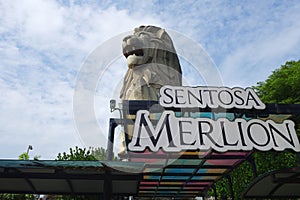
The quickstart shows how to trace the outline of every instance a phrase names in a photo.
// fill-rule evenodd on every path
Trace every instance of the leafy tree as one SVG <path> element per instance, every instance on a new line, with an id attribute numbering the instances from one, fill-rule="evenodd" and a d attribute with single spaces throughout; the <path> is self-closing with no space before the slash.
<path id="1" fill-rule="evenodd" d="M 76 146 L 75 149 L 70 148 L 69 151 L 69 153 L 63 152 L 64 153 L 59 153 L 57 157 L 57 160 L 98 160 L 93 156 L 91 151 L 84 148 L 83 149 Z"/>
<path id="2" fill-rule="evenodd" d="M 106 156 L 107 152 L 104 148 L 100 147 L 101 148 L 97 147 L 99 148 L 90 148 L 91 152 L 92 155 L 98 160 L 106 160 Z M 114 157 L 114 160 L 118 160 L 117 157 L 112 156 Z"/>
<path id="3" fill-rule="evenodd" d="M 278 69 L 277 69 L 270 75 L 266 81 L 257 83 L 258 85 L 254 87 L 258 95 L 264 103 L 285 103 L 300 104 L 300 60 L 298 61 L 291 61 L 287 62 Z"/>
<path id="4" fill-rule="evenodd" d="M 106 160 L 106 150 L 102 147 L 95 148 L 91 147 L 88 149 L 84 148 L 80 148 L 77 146 L 76 145 L 75 149 L 70 148 L 69 151 L 69 153 L 64 152 L 57 155 L 57 160 Z M 114 160 L 117 160 L 117 157 L 114 157 Z"/>
<path id="5" fill-rule="evenodd" d="M 260 98 L 264 103 L 271 103 L 294 104 L 300 104 L 300 60 L 298 61 L 288 61 L 278 69 L 277 69 L 270 75 L 266 81 L 262 82 L 258 82 L 257 85 L 253 87 Z M 293 119 L 296 125 L 297 133 L 300 136 L 300 116 L 293 116 Z"/>
<path id="6" fill-rule="evenodd" d="M 278 69 L 272 72 L 266 81 L 257 83 L 257 86 L 253 87 L 260 98 L 265 103 L 272 103 L 295 104 L 300 104 L 300 60 L 298 61 L 291 61 L 287 62 Z M 262 152 L 257 151 L 253 155 L 258 175 L 259 176 L 267 172 L 277 169 L 300 165 L 295 152 L 287 151 L 278 152 L 274 151 Z M 241 195 L 244 190 L 253 179 L 254 177 L 251 166 L 248 162 L 244 162 L 230 174 L 232 179 L 234 195 L 235 199 L 241 199 Z M 218 199 L 223 199 L 226 197 L 230 197 L 230 193 L 227 180 L 224 178 L 216 183 Z M 300 118 L 294 116 L 293 119 L 297 127 L 298 136 L 300 132 L 299 126 L 300 122 Z M 208 194 L 213 195 L 212 190 Z"/>
<path id="7" fill-rule="evenodd" d="M 254 88 L 261 100 L 265 103 L 297 104 L 300 104 L 300 60 L 298 61 L 288 61 L 278 69 L 274 70 L 267 80 L 263 82 L 258 82 Z M 282 152 L 271 151 L 267 152 L 256 152 L 254 155 L 258 173 L 260 175 L 272 170 L 282 168 L 295 166 L 299 165 L 299 161 L 295 152 L 292 152 L 287 150 Z M 293 116 L 292 120 L 295 122 L 296 126 L 297 133 L 299 138 L 300 131 L 299 127 L 300 123 L 300 116 Z"/>

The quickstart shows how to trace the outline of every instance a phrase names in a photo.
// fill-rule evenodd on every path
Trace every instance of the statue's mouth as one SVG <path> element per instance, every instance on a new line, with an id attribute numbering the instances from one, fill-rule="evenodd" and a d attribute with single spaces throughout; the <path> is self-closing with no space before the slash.
<path id="1" fill-rule="evenodd" d="M 140 56 L 144 56 L 144 54 L 143 49 L 134 47 L 135 46 L 130 45 L 126 45 L 126 46 L 123 50 L 123 55 L 127 58 L 131 55 Z"/>

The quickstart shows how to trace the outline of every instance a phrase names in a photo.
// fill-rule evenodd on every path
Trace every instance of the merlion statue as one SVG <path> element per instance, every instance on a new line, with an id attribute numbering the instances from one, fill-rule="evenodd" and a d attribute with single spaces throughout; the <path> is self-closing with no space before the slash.
<path id="1" fill-rule="evenodd" d="M 158 100 L 160 88 L 165 85 L 180 86 L 182 83 L 182 73 L 178 57 L 171 39 L 167 32 L 161 28 L 153 26 L 140 26 L 139 28 L 135 28 L 133 35 L 130 35 L 124 38 L 122 46 L 124 55 L 127 59 L 128 69 L 124 79 L 123 87 L 120 93 L 120 98 L 123 100 Z"/>
<path id="2" fill-rule="evenodd" d="M 124 78 L 123 86 L 119 96 L 123 100 L 159 100 L 159 91 L 162 86 L 167 85 L 178 86 L 182 85 L 182 73 L 178 57 L 171 39 L 167 32 L 161 28 L 153 26 L 141 26 L 134 29 L 134 33 L 124 38 L 122 46 L 124 55 L 127 59 L 128 69 Z M 125 137 L 123 130 L 120 135 L 121 145 L 119 152 L 120 156 L 126 152 Z M 133 126 L 128 124 L 126 128 L 129 139 L 132 137 L 132 132 Z"/>

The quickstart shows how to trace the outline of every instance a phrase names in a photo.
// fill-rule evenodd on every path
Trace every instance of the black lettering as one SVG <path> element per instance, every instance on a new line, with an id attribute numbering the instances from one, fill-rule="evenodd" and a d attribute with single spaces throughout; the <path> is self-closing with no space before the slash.
<path id="1" fill-rule="evenodd" d="M 163 120 L 161 127 L 156 127 L 155 131 L 155 133 L 157 129 L 159 129 L 156 139 L 154 136 L 149 127 L 150 126 L 152 126 L 153 127 L 151 123 L 149 125 L 145 117 L 145 113 L 142 113 L 140 119 L 139 127 L 137 137 L 136 142 L 134 146 L 138 146 L 140 147 L 141 130 L 143 126 L 144 126 L 150 138 L 153 145 L 154 146 L 156 146 L 157 142 L 158 142 L 162 132 L 163 128 L 166 127 L 167 137 L 168 137 L 169 147 L 176 147 L 173 142 L 173 140 L 170 127 L 169 118 L 170 114 L 166 114 L 164 119 L 161 118 L 160 120 Z M 149 118 L 148 121 L 150 122 Z"/>
<path id="2" fill-rule="evenodd" d="M 241 141 L 243 146 L 247 146 L 245 142 L 245 141 L 242 128 L 242 122 L 237 122 L 240 135 Z"/>
<path id="3" fill-rule="evenodd" d="M 246 106 L 250 105 L 249 104 L 249 101 L 254 101 L 258 107 L 259 105 L 259 104 L 255 97 L 255 95 L 254 97 L 250 90 L 248 90 L 248 94 L 246 102 Z"/>
<path id="4" fill-rule="evenodd" d="M 214 105 L 213 97 L 212 96 L 212 92 L 217 92 L 217 90 L 203 90 L 203 92 L 208 92 L 211 105 Z"/>
<path id="5" fill-rule="evenodd" d="M 165 96 L 170 98 L 170 101 L 168 102 L 164 99 L 163 103 L 164 102 L 166 104 L 172 104 L 173 100 L 172 96 L 171 95 L 167 93 L 167 90 L 173 91 L 169 88 L 165 88 L 167 89 L 164 89 L 163 93 Z"/>
<path id="6" fill-rule="evenodd" d="M 269 128 L 274 142 L 274 144 L 277 148 L 278 146 L 275 139 L 274 132 L 275 132 L 282 138 L 287 142 L 294 147 L 295 147 L 295 145 L 290 132 L 288 125 L 288 123 L 285 124 L 289 135 L 289 138 L 287 137 L 277 129 L 271 124 L 269 124 Z"/>
<path id="7" fill-rule="evenodd" d="M 195 140 L 194 142 L 189 144 L 189 143 L 184 142 L 183 135 L 184 134 L 191 134 L 191 132 L 183 131 L 183 127 L 182 123 L 187 123 L 192 124 L 192 122 L 190 121 L 179 121 L 179 128 L 180 144 L 183 145 L 193 145 L 197 142 Z"/>
<path id="8" fill-rule="evenodd" d="M 228 143 L 226 136 L 225 126 L 224 125 L 224 121 L 222 121 L 220 122 L 222 135 L 223 136 L 224 146 L 236 146 L 238 142 L 237 140 L 236 143 L 232 144 Z"/>
<path id="9" fill-rule="evenodd" d="M 241 95 L 242 91 L 237 90 L 233 92 L 235 93 L 234 94 L 237 99 L 241 100 L 241 103 L 236 102 L 238 101 L 235 102 L 237 106 L 238 105 L 243 105 L 245 102 L 243 98 L 236 93 L 240 93 Z"/>
<path id="10" fill-rule="evenodd" d="M 229 105 L 232 104 L 233 100 L 233 96 L 232 95 L 229 91 L 225 90 L 221 90 L 218 94 L 218 98 L 221 103 L 225 105 Z M 229 103 L 224 102 L 221 98 L 222 91 L 223 92 L 225 92 L 229 94 L 230 98 L 230 99 Z"/>
<path id="11" fill-rule="evenodd" d="M 247 131 L 248 136 L 252 143 L 253 143 L 258 146 L 266 146 L 270 141 L 270 135 L 266 127 L 261 124 L 257 122 L 254 122 L 248 126 Z M 265 143 L 264 144 L 260 144 L 258 143 L 254 140 L 250 130 L 252 129 L 250 128 L 254 125 L 258 125 L 263 128 L 265 133 L 266 133 L 267 139 Z"/>
<path id="12" fill-rule="evenodd" d="M 189 104 L 192 104 L 190 96 L 193 96 L 195 100 L 196 99 L 201 105 L 203 101 L 202 100 L 201 90 L 197 90 L 199 93 L 199 97 L 198 97 L 195 95 L 189 90 L 187 90 L 187 93 Z"/>
<path id="13" fill-rule="evenodd" d="M 183 93 L 184 89 L 175 89 L 175 92 L 176 104 L 185 104 L 185 101 L 180 103 L 179 100 L 178 96 L 179 97 L 184 98 L 184 96 L 180 96 L 178 93 L 178 91 L 182 91 Z"/>
<path id="14" fill-rule="evenodd" d="M 206 121 L 198 121 L 199 137 L 200 141 L 200 145 L 204 145 L 204 142 L 203 135 L 206 135 L 207 138 L 210 139 L 211 142 L 216 145 L 216 146 L 221 148 L 223 146 L 218 145 L 213 139 L 210 135 L 212 133 L 213 129 L 213 127 L 211 123 Z M 205 123 L 209 125 L 209 130 L 206 132 L 205 133 L 202 129 L 202 122 L 203 124 Z"/>

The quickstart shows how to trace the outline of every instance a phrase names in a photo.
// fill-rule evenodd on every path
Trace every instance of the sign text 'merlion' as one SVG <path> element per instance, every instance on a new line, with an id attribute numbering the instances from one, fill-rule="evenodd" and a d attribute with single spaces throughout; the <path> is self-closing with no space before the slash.
<path id="1" fill-rule="evenodd" d="M 160 148 L 167 152 L 178 152 L 184 150 L 206 150 L 213 149 L 220 152 L 224 152 L 230 150 L 251 150 L 254 148 L 258 150 L 266 151 L 272 149 L 279 151 L 286 149 L 291 149 L 298 152 L 300 151 L 299 142 L 294 127 L 293 121 L 287 120 L 280 124 L 278 124 L 271 120 L 265 121 L 254 119 L 247 121 L 243 119 L 238 119 L 231 121 L 225 118 L 221 118 L 215 121 L 207 118 L 176 118 L 173 111 L 164 111 L 156 126 L 153 125 L 149 118 L 149 112 L 141 109 L 137 114 L 132 139 L 128 146 L 131 151 L 143 151 L 147 148 L 153 151 L 158 151 Z"/>

